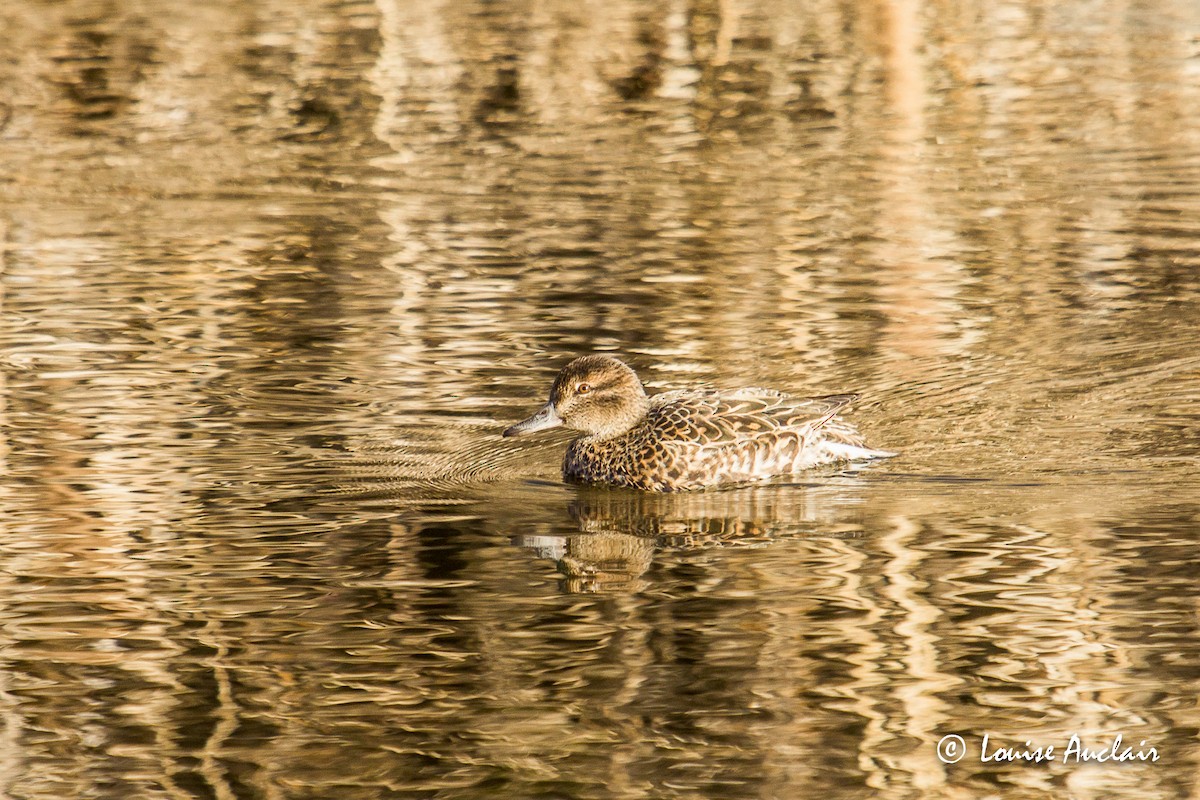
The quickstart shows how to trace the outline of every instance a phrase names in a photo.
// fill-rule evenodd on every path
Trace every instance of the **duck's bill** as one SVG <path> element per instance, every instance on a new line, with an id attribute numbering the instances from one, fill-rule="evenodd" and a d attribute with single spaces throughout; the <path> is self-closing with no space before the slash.
<path id="1" fill-rule="evenodd" d="M 547 404 L 531 417 L 504 430 L 503 437 L 520 436 L 561 426 L 564 422 L 555 411 L 551 404 Z"/>

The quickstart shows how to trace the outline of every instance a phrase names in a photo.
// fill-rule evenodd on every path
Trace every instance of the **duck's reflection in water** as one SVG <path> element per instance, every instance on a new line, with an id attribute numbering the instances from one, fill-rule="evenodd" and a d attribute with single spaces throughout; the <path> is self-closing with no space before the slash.
<path id="1" fill-rule="evenodd" d="M 761 547 L 781 536 L 854 538 L 863 536 L 862 526 L 849 520 L 846 507 L 857 505 L 856 493 L 839 484 L 805 485 L 787 484 L 708 492 L 665 494 L 597 488 L 580 488 L 567 509 L 580 533 L 565 535 L 513 535 L 513 544 L 533 550 L 540 557 L 554 560 L 564 577 L 562 588 L 569 593 L 641 591 L 651 584 L 645 577 L 658 552 L 736 547 Z"/>

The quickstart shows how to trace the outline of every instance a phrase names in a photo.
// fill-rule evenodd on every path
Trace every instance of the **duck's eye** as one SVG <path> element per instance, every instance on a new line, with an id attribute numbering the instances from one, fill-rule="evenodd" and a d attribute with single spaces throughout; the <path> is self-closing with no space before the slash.
<path id="1" fill-rule="evenodd" d="M 586 383 L 580 383 L 576 388 L 576 392 L 579 394 L 586 394 L 590 392 L 593 388 L 590 384 Z"/>

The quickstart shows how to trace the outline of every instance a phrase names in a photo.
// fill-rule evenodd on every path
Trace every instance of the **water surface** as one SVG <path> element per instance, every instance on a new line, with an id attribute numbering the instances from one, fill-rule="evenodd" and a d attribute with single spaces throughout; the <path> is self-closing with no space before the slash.
<path id="1" fill-rule="evenodd" d="M 183 9 L 162 0 L 11 1 L 0 12 L 9 57 L 0 64 L 0 598 L 0 794 L 17 798 L 408 798 L 1185 797 L 1197 794 L 1200 673 L 1196 539 L 1200 485 L 1200 8 L 1189 0 L 1131 3 L 700 2 L 516 3 L 215 2 Z M 564 439 L 502 440 L 498 432 L 540 405 L 559 366 L 583 352 L 621 353 L 650 387 L 765 385 L 800 393 L 862 392 L 852 416 L 874 444 L 902 454 L 860 470 L 822 470 L 756 487 L 670 496 L 564 486 L 557 475 Z M 980 762 L 982 735 L 1005 745 L 1146 742 L 1160 761 L 1095 765 Z M 968 756 L 946 765 L 935 747 L 947 733 L 964 737 Z"/>

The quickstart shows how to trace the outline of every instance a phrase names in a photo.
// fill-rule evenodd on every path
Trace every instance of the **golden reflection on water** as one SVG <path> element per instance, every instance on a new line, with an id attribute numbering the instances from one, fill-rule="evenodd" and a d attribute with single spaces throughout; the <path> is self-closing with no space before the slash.
<path id="1" fill-rule="evenodd" d="M 0 408 L 0 795 L 18 797 L 739 797 L 863 796 L 1174 797 L 1198 794 L 1196 533 L 1200 432 L 1200 10 L 1193 2 L 928 5 L 902 0 L 855 4 L 734 0 L 605 3 L 215 2 L 182 14 L 165 2 L 17 3 L 0 8 L 10 56 L 0 66 Z M 563 486 L 557 474 L 563 439 L 513 443 L 497 433 L 538 401 L 566 358 L 593 350 L 625 353 L 654 391 L 703 382 L 865 395 L 853 415 L 872 441 L 902 456 L 857 472 L 819 472 L 764 486 L 668 497 Z M 1153 743 L 1161 762 L 1084 767 L 939 761 L 935 745 L 946 734 L 1061 745 L 1073 734 Z"/>

